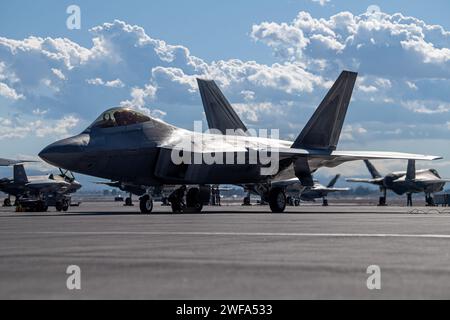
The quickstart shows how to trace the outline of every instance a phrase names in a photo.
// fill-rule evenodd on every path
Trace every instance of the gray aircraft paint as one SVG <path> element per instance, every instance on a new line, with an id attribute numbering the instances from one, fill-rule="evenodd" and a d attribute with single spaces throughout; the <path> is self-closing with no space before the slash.
<path id="1" fill-rule="evenodd" d="M 373 164 L 369 161 L 365 159 L 365 163 L 372 176 L 372 179 L 356 178 L 345 179 L 349 182 L 370 183 L 378 186 L 382 189 L 386 189 L 391 190 L 397 194 L 402 195 L 410 193 L 425 193 L 430 194 L 442 191 L 447 181 L 450 182 L 450 179 L 442 179 L 436 169 L 429 169 L 415 170 L 415 160 L 408 160 L 407 171 L 392 172 L 383 177 L 375 168 Z"/>
<path id="2" fill-rule="evenodd" d="M 0 179 L 0 191 L 13 196 L 18 197 L 27 194 L 31 194 L 33 195 L 51 193 L 66 194 L 75 192 L 82 187 L 76 180 L 70 181 L 70 182 L 58 175 L 53 174 L 40 176 L 27 176 L 23 163 L 28 162 L 35 162 L 33 161 L 0 159 L 0 166 L 13 166 L 13 179 L 6 178 Z"/>

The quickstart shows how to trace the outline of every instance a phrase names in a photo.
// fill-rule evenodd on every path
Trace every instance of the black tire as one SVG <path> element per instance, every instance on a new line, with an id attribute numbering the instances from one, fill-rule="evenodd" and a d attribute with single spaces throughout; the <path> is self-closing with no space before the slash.
<path id="1" fill-rule="evenodd" d="M 5 198 L 7 199 L 4 199 L 4 206 L 6 207 L 10 207 L 11 206 L 11 202 L 9 198 Z"/>
<path id="2" fill-rule="evenodd" d="M 172 212 L 175 213 L 181 213 L 182 211 L 181 203 L 177 202 L 178 201 L 173 201 L 171 202 L 170 203 Z"/>
<path id="3" fill-rule="evenodd" d="M 35 206 L 36 211 L 39 212 L 46 212 L 48 208 L 48 207 L 44 201 L 38 201 Z"/>
<path id="4" fill-rule="evenodd" d="M 200 190 L 197 188 L 192 188 L 187 192 L 186 199 L 186 205 L 188 210 L 190 211 L 197 212 L 201 212 L 201 211 L 203 207 L 203 203 L 201 199 Z"/>
<path id="5" fill-rule="evenodd" d="M 63 209 L 63 203 L 58 201 L 57 203 L 56 201 L 55 207 L 57 211 L 61 212 Z"/>
<path id="6" fill-rule="evenodd" d="M 272 188 L 269 192 L 269 202 L 270 208 L 273 213 L 281 213 L 285 210 L 286 206 L 286 197 L 283 189 L 278 187 L 274 187 L 276 188 Z"/>
<path id="7" fill-rule="evenodd" d="M 144 214 L 147 214 L 152 212 L 153 208 L 153 200 L 149 195 L 145 195 L 140 198 L 140 212 Z"/>

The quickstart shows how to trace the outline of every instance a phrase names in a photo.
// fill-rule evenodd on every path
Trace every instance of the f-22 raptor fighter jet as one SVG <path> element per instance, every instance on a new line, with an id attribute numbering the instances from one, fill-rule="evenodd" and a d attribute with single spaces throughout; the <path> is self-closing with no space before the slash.
<path id="1" fill-rule="evenodd" d="M 415 170 L 415 160 L 408 160 L 407 171 L 394 172 L 390 173 L 383 177 L 371 162 L 365 159 L 365 163 L 372 177 L 371 179 L 355 178 L 345 179 L 349 182 L 369 183 L 379 186 L 384 195 L 380 197 L 379 205 L 386 205 L 387 190 L 391 190 L 399 195 L 407 194 L 407 205 L 412 207 L 412 193 L 425 193 L 426 204 L 430 206 L 434 206 L 433 193 L 442 191 L 446 183 L 450 181 L 450 179 L 442 179 L 436 169 L 431 169 Z"/>
<path id="2" fill-rule="evenodd" d="M 48 146 L 40 152 L 39 156 L 50 164 L 76 172 L 116 181 L 147 186 L 148 190 L 140 199 L 140 208 L 143 213 L 151 212 L 153 208 L 151 189 L 156 186 L 173 185 L 180 185 L 171 198 L 172 208 L 176 210 L 180 207 L 177 202 L 186 196 L 186 208 L 201 208 L 201 186 L 212 184 L 256 185 L 258 193 L 268 200 L 272 212 L 283 212 L 286 205 L 286 197 L 283 189 L 272 185 L 272 182 L 297 177 L 304 186 L 313 186 L 312 174 L 320 167 L 335 167 L 347 161 L 370 159 L 404 159 L 427 160 L 439 159 L 439 157 L 413 154 L 386 152 L 354 151 L 337 151 L 336 148 L 350 100 L 357 74 L 352 72 L 343 71 L 298 137 L 294 142 L 270 138 L 245 135 L 222 135 L 211 133 L 200 133 L 182 129 L 128 108 L 114 108 L 106 111 L 79 135 L 58 141 Z M 185 195 L 185 185 L 198 185 L 198 188 L 190 188 Z"/>
<path id="3" fill-rule="evenodd" d="M 55 206 L 58 211 L 67 211 L 70 203 L 70 198 L 68 195 L 77 191 L 81 186 L 70 173 L 61 171 L 60 175 L 54 174 L 39 176 L 27 176 L 25 169 L 23 164 L 27 162 L 33 162 L 35 161 L 18 160 L 0 159 L 0 166 L 13 166 L 13 179 L 7 178 L 0 179 L 0 191 L 9 195 L 4 201 L 4 206 L 11 206 L 10 195 L 16 197 L 16 204 L 29 211 L 47 211 L 48 206 Z"/>
<path id="4" fill-rule="evenodd" d="M 328 201 L 327 197 L 330 193 L 350 191 L 350 188 L 343 188 L 335 187 L 336 182 L 340 178 L 340 174 L 338 174 L 325 186 L 316 181 L 315 182 L 313 187 L 308 189 L 304 191 L 300 194 L 300 199 L 304 201 L 315 201 L 315 199 L 322 199 L 323 206 L 328 206 Z"/>

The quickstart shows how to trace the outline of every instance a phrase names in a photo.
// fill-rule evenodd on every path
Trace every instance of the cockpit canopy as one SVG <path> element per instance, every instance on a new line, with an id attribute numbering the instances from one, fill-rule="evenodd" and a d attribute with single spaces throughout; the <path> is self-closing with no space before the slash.
<path id="1" fill-rule="evenodd" d="M 105 128 L 125 126 L 142 123 L 146 122 L 151 120 L 151 118 L 135 110 L 129 108 L 125 108 L 117 107 L 108 110 L 102 113 L 91 125 L 88 129 L 97 128 Z"/>

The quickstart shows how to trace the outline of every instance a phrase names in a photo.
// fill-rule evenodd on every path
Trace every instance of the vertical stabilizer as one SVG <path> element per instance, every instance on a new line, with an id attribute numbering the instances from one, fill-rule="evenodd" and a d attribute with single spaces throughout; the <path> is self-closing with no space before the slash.
<path id="1" fill-rule="evenodd" d="M 210 80 L 197 79 L 199 89 L 209 128 L 212 129 L 219 129 L 225 135 L 228 128 L 234 130 L 240 135 L 246 135 L 247 129 L 246 127 L 214 81 Z"/>
<path id="2" fill-rule="evenodd" d="M 408 160 L 407 171 L 406 176 L 406 180 L 415 180 L 416 176 L 415 160 Z"/>
<path id="3" fill-rule="evenodd" d="M 293 144 L 291 148 L 319 149 L 332 151 L 336 149 L 354 86 L 357 77 L 357 73 L 348 71 L 343 71 L 338 78 L 298 137 Z"/>
<path id="4" fill-rule="evenodd" d="M 19 164 L 20 165 L 14 165 L 13 168 L 13 176 L 14 182 L 19 183 L 28 183 L 28 179 L 23 165 Z"/>
<path id="5" fill-rule="evenodd" d="M 383 177 L 381 175 L 372 163 L 368 160 L 364 160 L 364 162 L 372 177 L 372 178 L 377 179 L 375 178 L 379 178 Z"/>
<path id="6" fill-rule="evenodd" d="M 337 174 L 329 183 L 327 186 L 329 188 L 330 188 L 334 187 L 337 181 L 340 177 L 340 174 Z"/>

